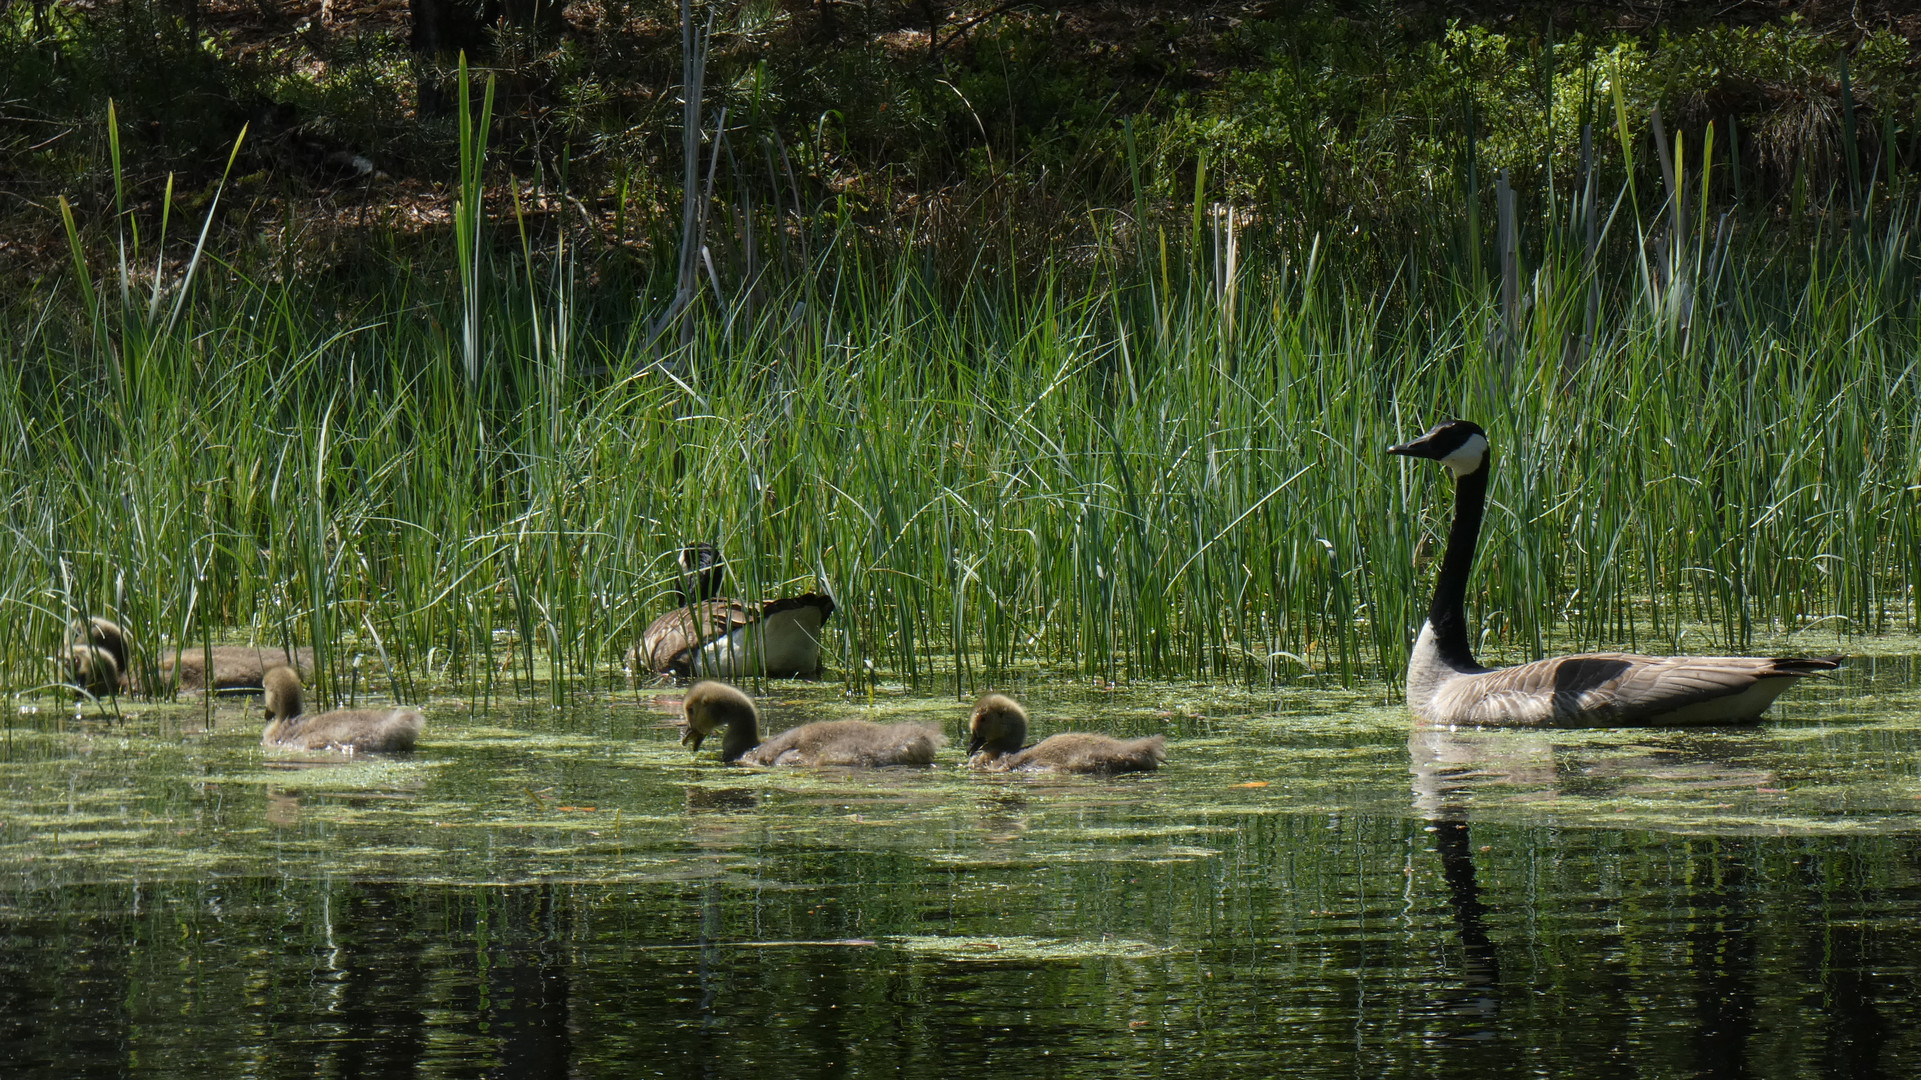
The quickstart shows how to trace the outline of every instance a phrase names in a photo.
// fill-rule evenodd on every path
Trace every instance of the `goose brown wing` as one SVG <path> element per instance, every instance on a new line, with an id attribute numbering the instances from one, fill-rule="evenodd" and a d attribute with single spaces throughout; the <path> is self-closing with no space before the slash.
<path id="1" fill-rule="evenodd" d="M 1700 707 L 1725 699 L 1738 699 L 1765 681 L 1790 679 L 1835 668 L 1839 660 L 1744 657 L 1661 657 L 1614 653 L 1569 655 L 1450 679 L 1438 696 L 1454 699 L 1445 712 L 1466 717 L 1470 723 L 1518 723 L 1563 726 L 1582 725 L 1629 725 L 1658 722 L 1681 710 Z"/>
<path id="2" fill-rule="evenodd" d="M 630 666 L 637 670 L 643 668 L 661 674 L 690 675 L 693 656 L 702 645 L 758 618 L 759 613 L 740 603 L 725 599 L 715 599 L 671 610 L 657 618 L 647 629 L 628 657 Z"/>

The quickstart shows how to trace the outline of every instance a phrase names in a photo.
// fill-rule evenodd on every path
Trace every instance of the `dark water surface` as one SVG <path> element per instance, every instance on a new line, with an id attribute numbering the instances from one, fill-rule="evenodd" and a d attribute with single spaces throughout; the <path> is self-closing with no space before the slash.
<path id="1" fill-rule="evenodd" d="M 670 692 L 477 714 L 439 702 L 423 750 L 409 758 L 322 763 L 257 748 L 255 711 L 222 702 L 210 733 L 198 708 L 136 706 L 117 724 L 44 705 L 12 716 L 0 757 L 0 1073 L 8 1077 L 189 1076 L 1340 1076 L 1921 1076 L 1921 704 L 1907 660 L 1858 661 L 1842 679 L 1798 691 L 1761 727 L 1701 731 L 1413 732 L 1377 688 L 1251 694 L 1146 685 L 1100 692 L 1041 683 L 1027 690 L 1043 735 L 1058 727 L 1169 734 L 1170 764 L 1160 775 L 1101 781 L 970 776 L 951 746 L 936 770 L 825 774 L 727 769 L 676 744 Z M 960 723 L 960 705 L 908 695 L 850 704 L 829 686 L 775 684 L 763 699 L 773 727 L 832 715 Z"/>

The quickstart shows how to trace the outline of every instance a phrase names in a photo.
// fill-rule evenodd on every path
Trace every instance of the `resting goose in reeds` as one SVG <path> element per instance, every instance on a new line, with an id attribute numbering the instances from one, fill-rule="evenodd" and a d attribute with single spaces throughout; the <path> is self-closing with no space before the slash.
<path id="1" fill-rule="evenodd" d="M 181 648 L 177 656 L 170 652 L 160 659 L 160 672 L 163 682 L 177 676 L 178 688 L 184 690 L 239 690 L 263 688 L 265 674 L 274 668 L 293 665 L 302 676 L 312 675 L 314 651 L 310 648 L 287 649 L 262 646 L 197 646 L 189 644 Z M 210 660 L 212 676 L 208 677 Z"/>
<path id="2" fill-rule="evenodd" d="M 303 714 L 302 687 L 296 671 L 284 665 L 272 668 L 263 676 L 263 704 L 269 721 L 261 738 L 262 745 L 311 750 L 342 750 L 350 752 L 391 752 L 414 750 L 426 719 L 419 711 L 407 708 L 380 710 L 338 710 L 315 714 Z"/>
<path id="3" fill-rule="evenodd" d="M 881 724 L 863 721 L 829 721 L 809 723 L 783 732 L 761 743 L 757 710 L 750 698 L 732 685 L 705 680 L 689 688 L 683 706 L 687 727 L 681 742 L 697 752 L 706 736 L 722 726 L 727 728 L 721 753 L 722 762 L 764 766 L 805 766 L 880 767 L 930 764 L 947 737 L 933 728 L 913 723 Z"/>
<path id="4" fill-rule="evenodd" d="M 737 678 L 757 676 L 788 677 L 812 675 L 820 671 L 820 631 L 836 604 L 825 594 L 811 593 L 752 604 L 718 596 L 726 564 L 715 545 L 697 541 L 680 552 L 679 606 L 656 619 L 626 656 L 630 672 L 648 671 L 671 676 Z"/>
<path id="5" fill-rule="evenodd" d="M 1490 463 L 1489 446 L 1484 430 L 1469 421 L 1443 422 L 1417 440 L 1388 448 L 1390 454 L 1438 460 L 1456 480 L 1455 514 L 1427 619 L 1412 650 L 1406 676 L 1406 699 L 1410 710 L 1421 723 L 1458 725 L 1597 726 L 1715 724 L 1753 721 L 1801 677 L 1837 668 L 1841 658 L 1671 657 L 1608 653 L 1563 656 L 1493 670 L 1478 665 L 1470 648 L 1465 612 L 1467 585 L 1485 509 Z"/>
<path id="6" fill-rule="evenodd" d="M 162 685 L 176 681 L 180 690 L 237 690 L 262 688 L 264 675 L 270 668 L 292 663 L 303 676 L 312 674 L 314 651 L 310 648 L 287 649 L 262 646 L 204 646 L 188 644 L 175 653 L 170 650 L 160 658 L 159 669 Z M 87 686 L 81 679 L 83 663 L 89 673 L 104 672 L 103 654 L 115 663 L 119 689 L 127 689 L 131 682 L 126 631 L 115 622 L 95 616 L 83 624 L 77 621 L 71 629 L 75 639 L 85 635 L 86 641 L 71 646 L 71 661 L 78 685 Z M 211 660 L 212 679 L 207 677 Z"/>
<path id="7" fill-rule="evenodd" d="M 1002 694 L 990 694 L 978 700 L 969 719 L 969 764 L 978 769 L 999 772 L 1020 771 L 1098 774 L 1154 771 L 1166 758 L 1165 737 L 1157 735 L 1128 741 L 1091 733 L 1058 733 L 1032 746 L 1022 747 L 1028 731 L 1028 717 L 1020 703 Z"/>

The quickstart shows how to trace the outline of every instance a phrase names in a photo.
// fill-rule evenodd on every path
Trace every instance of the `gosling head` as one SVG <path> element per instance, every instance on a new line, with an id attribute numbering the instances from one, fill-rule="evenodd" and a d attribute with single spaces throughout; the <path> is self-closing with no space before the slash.
<path id="1" fill-rule="evenodd" d="M 725 569 L 725 561 L 718 547 L 706 541 L 695 541 L 686 545 L 678 555 L 680 577 L 678 585 L 683 605 L 705 601 L 719 594 Z"/>
<path id="2" fill-rule="evenodd" d="M 1487 462 L 1488 444 L 1484 430 L 1473 422 L 1455 419 L 1441 422 L 1421 437 L 1410 442 L 1389 447 L 1387 452 L 1391 454 L 1436 460 L 1446 467 L 1454 478 L 1458 479 L 1478 471 Z"/>
<path id="3" fill-rule="evenodd" d="M 120 625 L 106 618 L 95 616 L 84 620 L 76 618 L 69 626 L 69 640 L 77 645 L 99 649 L 109 654 L 123 675 L 127 670 L 127 647 L 125 631 Z"/>
<path id="4" fill-rule="evenodd" d="M 268 670 L 262 678 L 264 712 L 267 719 L 290 720 L 303 712 L 302 687 L 297 673 L 290 667 L 282 665 Z"/>
<path id="5" fill-rule="evenodd" d="M 749 746 L 757 741 L 757 709 L 747 695 L 731 685 L 715 681 L 701 681 L 689 689 L 682 704 L 687 726 L 681 741 L 697 753 L 706 736 L 722 726 L 730 727 L 727 745 L 731 747 L 743 738 L 750 739 Z"/>
<path id="6" fill-rule="evenodd" d="M 122 673 L 113 653 L 101 646 L 90 644 L 77 644 L 70 647 L 70 672 L 74 685 L 95 697 L 107 696 L 120 688 Z"/>
<path id="7" fill-rule="evenodd" d="M 1011 697 L 1000 694 L 989 694 L 978 700 L 970 716 L 968 751 L 970 755 L 985 750 L 998 755 L 1018 751 L 1026 736 L 1028 719 L 1023 707 Z"/>

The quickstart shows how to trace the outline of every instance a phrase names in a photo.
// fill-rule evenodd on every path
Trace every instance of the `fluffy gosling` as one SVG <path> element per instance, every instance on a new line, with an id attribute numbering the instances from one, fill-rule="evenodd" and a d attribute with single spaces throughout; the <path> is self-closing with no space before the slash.
<path id="1" fill-rule="evenodd" d="M 1021 747 L 1028 730 L 1027 714 L 1020 704 L 1007 695 L 989 694 L 978 701 L 970 717 L 969 764 L 978 769 L 997 772 L 1026 771 L 1105 775 L 1153 771 L 1166 759 L 1165 737 L 1157 735 L 1128 741 L 1091 733 L 1058 733 L 1031 747 Z"/>

